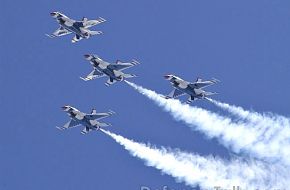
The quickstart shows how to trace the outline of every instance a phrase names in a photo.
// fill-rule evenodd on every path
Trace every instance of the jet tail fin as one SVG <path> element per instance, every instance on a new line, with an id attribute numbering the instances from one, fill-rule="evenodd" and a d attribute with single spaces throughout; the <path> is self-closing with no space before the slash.
<path id="1" fill-rule="evenodd" d="M 111 126 L 113 125 L 109 123 L 100 123 L 98 124 L 100 128 Z"/>
<path id="2" fill-rule="evenodd" d="M 109 78 L 105 84 L 107 86 L 109 86 L 117 82 L 117 81 L 112 78 Z"/>
<path id="3" fill-rule="evenodd" d="M 188 104 L 189 104 L 196 99 L 195 98 L 194 96 L 190 96 L 186 102 Z"/>
<path id="4" fill-rule="evenodd" d="M 195 81 L 196 82 L 202 82 L 202 79 L 198 77 Z"/>
<path id="5" fill-rule="evenodd" d="M 87 127 L 86 127 L 81 131 L 82 132 L 80 133 L 84 135 L 90 132 L 91 131 L 93 130 Z"/>

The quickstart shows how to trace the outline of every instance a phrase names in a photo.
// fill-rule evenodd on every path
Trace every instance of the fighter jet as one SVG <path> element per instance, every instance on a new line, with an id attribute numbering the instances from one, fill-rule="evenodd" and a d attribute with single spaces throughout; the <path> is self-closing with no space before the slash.
<path id="1" fill-rule="evenodd" d="M 104 61 L 96 55 L 92 55 L 86 54 L 88 55 L 84 55 L 85 59 L 89 61 L 93 67 L 93 71 L 85 77 L 86 78 L 80 77 L 80 78 L 85 81 L 92 80 L 98 78 L 105 77 L 103 76 L 108 76 L 109 78 L 105 84 L 107 86 L 109 86 L 113 84 L 118 81 L 122 81 L 127 78 L 137 77 L 133 74 L 126 74 L 121 71 L 134 66 L 140 64 L 138 61 L 134 60 L 128 63 L 121 62 L 120 60 L 117 60 L 116 63 L 111 63 Z"/>
<path id="2" fill-rule="evenodd" d="M 180 96 L 187 94 L 190 96 L 186 103 L 190 103 L 194 100 L 199 99 L 203 99 L 211 95 L 218 94 L 215 92 L 207 92 L 202 89 L 204 88 L 217 83 L 220 80 L 215 79 L 204 81 L 198 77 L 196 81 L 192 83 L 184 80 L 174 75 L 165 75 L 164 77 L 165 79 L 170 81 L 170 82 L 174 88 L 174 89 L 170 94 L 165 97 L 166 99 L 179 97 Z"/>
<path id="3" fill-rule="evenodd" d="M 51 34 L 45 34 L 49 37 L 52 38 L 66 35 L 72 33 L 76 34 L 72 40 L 72 44 L 73 43 L 77 42 L 84 38 L 87 39 L 92 36 L 95 35 L 102 34 L 102 32 L 100 31 L 93 31 L 89 30 L 89 28 L 98 24 L 102 23 L 106 21 L 104 18 L 99 17 L 98 19 L 94 20 L 87 20 L 89 19 L 84 17 L 81 21 L 78 21 L 74 20 L 59 12 L 51 12 L 50 15 L 54 18 L 56 19 L 60 26 L 56 31 Z"/>
<path id="4" fill-rule="evenodd" d="M 69 122 L 67 122 L 64 126 L 60 127 L 56 127 L 60 130 L 64 130 L 75 127 L 81 125 L 85 127 L 82 131 L 81 134 L 86 134 L 91 131 L 95 130 L 99 130 L 99 129 L 104 127 L 111 126 L 111 124 L 99 122 L 99 120 L 110 116 L 116 112 L 111 111 L 104 113 L 97 113 L 95 109 L 92 109 L 91 113 L 89 114 L 84 113 L 73 107 L 68 105 L 62 107 L 63 111 L 67 112 L 68 116 L 71 118 Z"/>

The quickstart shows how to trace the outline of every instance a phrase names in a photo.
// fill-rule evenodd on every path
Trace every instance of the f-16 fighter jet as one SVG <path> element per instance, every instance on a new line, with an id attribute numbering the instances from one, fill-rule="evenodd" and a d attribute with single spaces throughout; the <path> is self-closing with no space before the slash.
<path id="1" fill-rule="evenodd" d="M 204 88 L 217 83 L 220 80 L 215 79 L 204 81 L 198 77 L 196 81 L 192 83 L 184 80 L 176 76 L 172 75 L 166 75 L 163 77 L 167 80 L 169 80 L 174 88 L 174 89 L 170 94 L 165 97 L 166 99 L 179 97 L 180 96 L 187 94 L 190 96 L 186 103 L 190 103 L 194 100 L 199 99 L 203 99 L 211 95 L 218 94 L 215 92 L 207 92 L 202 89 Z"/>
<path id="2" fill-rule="evenodd" d="M 88 20 L 88 19 L 84 17 L 81 21 L 77 21 L 69 18 L 65 15 L 59 12 L 53 12 L 49 14 L 56 19 L 60 26 L 56 31 L 51 34 L 45 34 L 49 37 L 52 38 L 66 35 L 72 33 L 76 34 L 72 40 L 72 44 L 73 43 L 77 42 L 84 38 L 87 39 L 92 36 L 95 35 L 102 34 L 102 32 L 100 31 L 93 31 L 89 30 L 89 28 L 98 24 L 105 22 L 106 20 L 100 17 L 98 19 L 94 20 Z"/>
<path id="3" fill-rule="evenodd" d="M 82 131 L 81 133 L 84 134 L 94 130 L 99 130 L 99 129 L 104 127 L 111 126 L 111 124 L 99 122 L 99 120 L 110 116 L 115 113 L 112 111 L 111 111 L 104 113 L 97 113 L 95 109 L 92 109 L 91 113 L 89 114 L 84 113 L 71 106 L 67 105 L 65 106 L 62 107 L 62 108 L 69 116 L 71 118 L 70 121 L 63 126 L 61 127 L 56 127 L 60 130 L 64 130 L 75 127 L 81 125 L 85 127 Z"/>
<path id="4" fill-rule="evenodd" d="M 84 78 L 80 77 L 81 79 L 85 81 L 92 80 L 98 78 L 105 77 L 103 76 L 108 76 L 109 78 L 105 84 L 107 86 L 109 86 L 113 84 L 118 81 L 123 81 L 124 79 L 129 78 L 136 77 L 136 75 L 132 74 L 126 74 L 121 71 L 139 64 L 141 64 L 135 60 L 132 60 L 132 62 L 126 63 L 120 62 L 122 61 L 117 60 L 116 63 L 109 63 L 105 61 L 104 61 L 96 55 L 90 55 L 86 54 L 88 55 L 84 55 L 85 59 L 89 61 L 93 67 L 94 70 Z"/>

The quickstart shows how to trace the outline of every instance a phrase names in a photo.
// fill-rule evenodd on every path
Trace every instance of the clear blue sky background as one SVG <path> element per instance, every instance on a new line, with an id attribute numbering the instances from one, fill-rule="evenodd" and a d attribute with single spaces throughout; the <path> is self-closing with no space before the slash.
<path id="1" fill-rule="evenodd" d="M 192 132 L 182 123 L 174 121 L 170 116 L 124 83 L 119 83 L 108 88 L 104 85 L 105 79 L 85 82 L 78 78 L 87 74 L 92 70 L 90 64 L 82 58 L 84 53 L 94 53 L 109 61 L 138 59 L 142 64 L 130 69 L 129 73 L 134 73 L 140 76 L 132 81 L 165 94 L 171 91 L 169 84 L 161 77 L 165 74 L 173 73 L 193 82 L 197 76 L 207 79 L 215 76 L 223 82 L 210 89 L 221 93 L 215 99 L 260 111 L 270 111 L 284 115 L 289 115 L 290 71 L 290 2 L 286 0 L 275 1 L 269 0 L 245 0 L 241 1 L 223 0 L 170 1 L 160 0 L 133 1 L 93 0 L 82 1 L 70 0 L 56 1 L 44 0 L 18 1 L 2 0 L 0 6 L 1 35 L 0 54 L 0 83 L 1 87 L 0 100 L 1 129 L 0 136 L 0 189 L 7 190 L 29 189 L 34 190 L 49 190 L 54 189 L 71 190 L 84 189 L 88 190 L 103 189 L 138 189 L 143 184 L 157 189 L 164 185 L 177 189 L 189 188 L 182 183 L 176 183 L 172 177 L 160 174 L 158 170 L 144 166 L 143 162 L 131 156 L 120 146 L 107 136 L 99 132 L 94 132 L 84 136 L 80 134 L 81 129 L 77 128 L 63 132 L 58 131 L 54 126 L 64 124 L 68 119 L 59 107 L 66 104 L 72 105 L 87 113 L 94 107 L 99 111 L 113 110 L 118 113 L 105 121 L 112 123 L 111 131 L 141 142 L 150 142 L 158 146 L 165 146 L 205 155 L 214 155 L 227 159 L 231 153 L 214 140 L 208 140 L 201 133 Z M 60 11 L 74 19 L 104 17 L 107 22 L 94 28 L 103 31 L 105 35 L 93 37 L 75 44 L 70 43 L 72 35 L 56 39 L 49 39 L 43 34 L 52 32 L 59 27 L 49 14 L 52 11 Z M 203 101 L 195 103 L 199 106 L 215 111 L 220 111 L 208 102 Z"/>

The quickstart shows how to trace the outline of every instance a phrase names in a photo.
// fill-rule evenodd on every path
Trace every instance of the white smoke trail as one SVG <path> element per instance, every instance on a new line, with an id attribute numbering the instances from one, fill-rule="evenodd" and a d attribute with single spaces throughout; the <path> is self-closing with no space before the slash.
<path id="1" fill-rule="evenodd" d="M 262 114 L 257 112 L 251 111 L 246 110 L 241 107 L 236 106 L 221 102 L 208 98 L 207 97 L 208 100 L 224 110 L 227 111 L 236 116 L 240 119 L 244 119 L 247 124 L 247 125 L 257 129 L 262 132 L 263 132 L 263 137 L 265 141 L 272 141 L 274 138 L 277 142 L 278 138 L 280 142 L 289 142 L 290 136 L 290 123 L 289 118 L 275 114 L 271 113 L 264 113 Z"/>
<path id="2" fill-rule="evenodd" d="M 290 122 L 289 118 L 288 118 L 278 115 L 271 113 L 262 113 L 262 114 L 257 112 L 251 111 L 246 110 L 241 107 L 221 102 L 208 98 L 207 97 L 208 100 L 224 110 L 229 112 L 238 117 L 241 119 L 247 120 L 248 122 L 256 124 L 257 123 L 263 123 L 263 125 L 269 125 L 277 127 L 289 128 L 290 130 Z"/>
<path id="3" fill-rule="evenodd" d="M 123 137 L 101 129 L 104 133 L 108 135 L 130 152 L 131 155 L 145 161 L 147 165 L 155 168 L 161 170 L 161 172 L 169 175 L 175 178 L 179 182 L 183 182 L 190 186 L 195 187 L 198 185 L 204 189 L 212 189 L 216 186 L 222 187 L 224 189 L 232 189 L 233 186 L 239 186 L 243 189 L 250 190 L 258 189 L 262 190 L 278 188 L 282 189 L 289 186 L 287 175 L 284 177 L 285 172 L 283 168 L 266 166 L 264 163 L 251 161 L 247 162 L 244 162 L 237 160 L 231 162 L 227 162 L 211 157 L 203 157 L 193 154 L 184 153 L 177 151 L 168 150 L 164 148 L 160 149 L 144 144 L 135 142 Z"/>
<path id="4" fill-rule="evenodd" d="M 166 111 L 170 113 L 175 119 L 183 121 L 193 129 L 204 133 L 208 138 L 216 138 L 224 145 L 237 153 L 246 153 L 257 158 L 272 162 L 281 162 L 290 167 L 290 144 L 289 139 L 290 135 L 290 131 L 282 131 L 285 133 L 275 133 L 276 136 L 273 136 L 272 130 L 267 131 L 261 126 L 256 127 L 247 123 L 240 122 L 238 123 L 233 122 L 230 118 L 224 117 L 201 108 L 193 107 L 181 103 L 179 100 L 165 99 L 162 96 L 151 90 L 146 89 L 133 83 L 125 81 L 131 86 L 139 92 L 155 102 Z"/>

